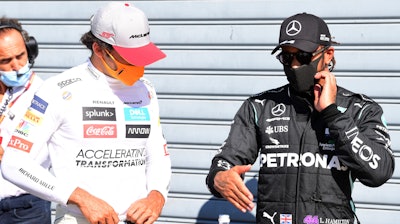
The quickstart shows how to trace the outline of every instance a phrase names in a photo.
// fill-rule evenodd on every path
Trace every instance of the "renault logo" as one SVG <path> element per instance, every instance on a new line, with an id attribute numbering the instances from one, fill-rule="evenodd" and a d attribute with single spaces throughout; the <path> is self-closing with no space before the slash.
<path id="1" fill-rule="evenodd" d="M 301 29 L 302 28 L 301 23 L 296 20 L 294 20 L 290 22 L 289 23 L 286 28 L 286 34 L 290 36 L 294 36 L 300 33 Z"/>
<path id="2" fill-rule="evenodd" d="M 285 105 L 281 103 L 282 104 L 279 104 L 272 108 L 271 113 L 272 111 L 272 115 L 276 116 L 280 116 L 285 112 L 286 108 L 286 106 Z"/>

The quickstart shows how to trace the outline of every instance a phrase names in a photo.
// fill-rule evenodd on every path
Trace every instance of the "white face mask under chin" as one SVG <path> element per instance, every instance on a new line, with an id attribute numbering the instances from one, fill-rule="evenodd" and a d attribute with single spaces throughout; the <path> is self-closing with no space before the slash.
<path id="1" fill-rule="evenodd" d="M 26 65 L 21 68 L 17 71 L 0 71 L 0 81 L 4 83 L 5 85 L 9 87 L 13 87 L 24 86 L 28 81 L 32 74 L 32 70 L 30 69 L 30 65 L 27 61 Z"/>

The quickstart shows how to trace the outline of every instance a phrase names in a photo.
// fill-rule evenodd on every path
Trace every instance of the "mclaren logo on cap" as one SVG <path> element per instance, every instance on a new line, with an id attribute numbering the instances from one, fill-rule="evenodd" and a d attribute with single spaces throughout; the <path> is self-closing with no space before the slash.
<path id="1" fill-rule="evenodd" d="M 301 23 L 296 20 L 294 20 L 290 22 L 289 23 L 286 28 L 286 34 L 290 36 L 294 36 L 300 33 L 301 29 L 302 28 Z"/>
<path id="2" fill-rule="evenodd" d="M 130 38 L 138 38 L 145 37 L 149 35 L 149 32 L 147 32 L 147 33 L 135 35 L 135 34 L 130 36 Z"/>

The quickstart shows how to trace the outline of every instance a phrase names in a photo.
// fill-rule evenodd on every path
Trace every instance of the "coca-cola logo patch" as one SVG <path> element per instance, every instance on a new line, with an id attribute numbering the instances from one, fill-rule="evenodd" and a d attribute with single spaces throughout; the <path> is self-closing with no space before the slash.
<path id="1" fill-rule="evenodd" d="M 117 128 L 115 124 L 85 124 L 84 127 L 84 138 L 116 138 L 117 136 Z"/>

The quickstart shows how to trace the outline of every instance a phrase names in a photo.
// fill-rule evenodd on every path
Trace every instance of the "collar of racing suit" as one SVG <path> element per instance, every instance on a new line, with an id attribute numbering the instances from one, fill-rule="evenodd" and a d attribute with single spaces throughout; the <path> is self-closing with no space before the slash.
<path id="1" fill-rule="evenodd" d="M 289 88 L 288 92 L 291 100 L 297 113 L 302 114 L 306 114 L 310 113 L 314 111 L 313 102 L 313 100 L 314 96 L 306 93 L 300 93 L 296 92 L 293 88 L 289 86 Z"/>

